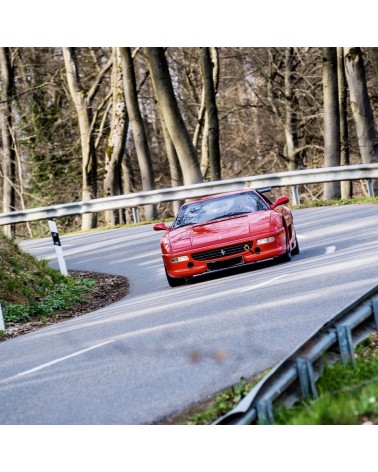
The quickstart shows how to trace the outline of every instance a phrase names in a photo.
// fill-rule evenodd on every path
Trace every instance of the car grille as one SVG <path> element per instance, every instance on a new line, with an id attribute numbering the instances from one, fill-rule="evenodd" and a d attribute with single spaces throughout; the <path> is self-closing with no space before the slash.
<path id="1" fill-rule="evenodd" d="M 254 242 L 251 241 L 247 242 L 241 243 L 234 245 L 222 247 L 207 251 L 196 253 L 191 255 L 194 260 L 201 261 L 217 259 L 244 252 L 252 248 Z M 247 247 L 248 244 L 248 249 Z"/>
<path id="2" fill-rule="evenodd" d="M 207 263 L 207 267 L 208 271 L 214 271 L 231 267 L 244 263 L 243 258 L 240 256 L 234 258 L 223 260 Z"/>

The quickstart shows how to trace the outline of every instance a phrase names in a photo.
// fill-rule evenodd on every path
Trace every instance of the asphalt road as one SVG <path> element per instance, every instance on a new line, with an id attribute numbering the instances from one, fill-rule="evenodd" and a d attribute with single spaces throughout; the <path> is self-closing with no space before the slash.
<path id="1" fill-rule="evenodd" d="M 158 241 L 163 233 L 153 231 L 151 225 L 61 237 L 67 269 L 96 271 L 125 275 L 130 281 L 130 294 L 119 302 L 90 314 L 7 341 L 0 344 L 0 424 L 124 424 L 151 424 L 238 381 L 243 376 L 247 378 L 261 372 L 277 363 L 328 320 L 378 283 L 378 205 L 352 205 L 315 208 L 293 211 L 301 252 L 286 264 L 263 263 L 216 274 L 210 274 L 182 287 L 170 288 L 165 280 Z M 54 267 L 58 267 L 50 238 L 23 242 L 22 247 L 37 256 L 49 259 Z"/>

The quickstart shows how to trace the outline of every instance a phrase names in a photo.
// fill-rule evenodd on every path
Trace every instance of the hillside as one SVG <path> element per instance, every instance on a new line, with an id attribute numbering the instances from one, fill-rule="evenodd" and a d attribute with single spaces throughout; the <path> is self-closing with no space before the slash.
<path id="1" fill-rule="evenodd" d="M 70 271 L 68 277 L 63 276 L 57 271 L 49 267 L 46 261 L 39 260 L 21 250 L 17 244 L 0 232 L 0 301 L 2 308 L 6 331 L 0 333 L 0 341 L 7 339 L 58 321 L 90 312 L 114 302 L 125 296 L 128 290 L 128 283 L 124 277 L 104 274 Z"/>

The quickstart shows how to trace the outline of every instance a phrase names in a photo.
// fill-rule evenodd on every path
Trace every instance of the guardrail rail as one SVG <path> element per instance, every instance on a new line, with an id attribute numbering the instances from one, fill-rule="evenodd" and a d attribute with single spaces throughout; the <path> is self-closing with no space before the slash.
<path id="1" fill-rule="evenodd" d="M 278 364 L 229 412 L 212 424 L 219 425 L 236 425 L 269 424 L 274 423 L 274 408 L 284 404 L 289 407 L 299 400 L 317 399 L 316 381 L 320 376 L 325 363 L 331 363 L 341 359 L 345 365 L 355 362 L 354 347 L 364 340 L 374 331 L 378 330 L 378 285 L 325 324 L 306 340 L 301 346 L 297 348 Z"/>
<path id="2" fill-rule="evenodd" d="M 213 181 L 185 186 L 136 193 L 56 205 L 9 212 L 0 214 L 0 225 L 14 224 L 88 213 L 93 213 L 124 208 L 131 208 L 135 209 L 140 206 L 197 198 L 220 193 L 248 188 L 275 187 L 291 186 L 294 205 L 300 204 L 300 200 L 297 186 L 315 183 L 322 183 L 336 181 L 359 180 L 367 180 L 368 196 L 374 197 L 373 179 L 378 179 L 378 164 L 360 164 L 362 165 L 342 166 L 327 168 L 310 169 L 299 171 L 291 171 L 217 181 Z M 138 219 L 137 212 L 133 211 L 134 219 Z"/>

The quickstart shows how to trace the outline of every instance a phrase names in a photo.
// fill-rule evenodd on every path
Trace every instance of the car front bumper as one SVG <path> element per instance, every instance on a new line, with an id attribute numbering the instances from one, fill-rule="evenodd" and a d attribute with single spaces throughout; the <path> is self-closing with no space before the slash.
<path id="1" fill-rule="evenodd" d="M 209 272 L 244 264 L 261 261 L 280 256 L 286 252 L 286 238 L 285 231 L 283 228 L 277 231 L 232 241 L 231 245 L 235 246 L 240 245 L 242 249 L 240 252 L 218 257 L 212 257 L 206 258 L 206 254 L 216 253 L 223 249 L 219 244 L 188 251 L 183 251 L 171 254 L 162 254 L 163 262 L 169 276 L 179 278 L 187 278 Z M 265 244 L 257 245 L 257 240 L 275 236 L 274 242 L 270 242 Z M 172 262 L 171 259 L 184 257 L 186 256 L 188 260 L 177 262 Z M 205 258 L 204 260 L 198 260 L 198 254 Z M 244 249 L 247 244 L 249 249 Z M 228 244 L 227 248 L 232 247 Z"/>

